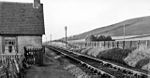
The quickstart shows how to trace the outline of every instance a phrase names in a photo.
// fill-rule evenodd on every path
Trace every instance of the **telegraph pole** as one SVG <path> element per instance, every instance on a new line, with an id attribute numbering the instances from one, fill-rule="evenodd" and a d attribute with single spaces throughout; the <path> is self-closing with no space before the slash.
<path id="1" fill-rule="evenodd" d="M 50 43 L 52 43 L 52 34 L 50 34 Z"/>
<path id="2" fill-rule="evenodd" d="M 66 47 L 67 49 L 67 26 L 65 26 L 65 35 Z"/>
<path id="3" fill-rule="evenodd" d="M 126 26 L 125 23 L 123 29 L 124 33 L 124 37 L 123 46 L 123 50 L 125 47 L 125 39 L 126 33 L 125 28 L 126 30 Z"/>
<path id="4" fill-rule="evenodd" d="M 125 32 L 126 26 L 125 24 L 123 28 L 124 30 L 123 29 L 124 33 L 124 40 L 125 42 L 126 31 Z"/>

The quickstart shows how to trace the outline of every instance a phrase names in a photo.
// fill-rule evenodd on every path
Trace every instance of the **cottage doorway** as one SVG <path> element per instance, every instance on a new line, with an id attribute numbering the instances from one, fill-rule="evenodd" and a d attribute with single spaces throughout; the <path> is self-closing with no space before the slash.
<path id="1" fill-rule="evenodd" d="M 4 54 L 16 54 L 16 37 L 4 37 Z"/>

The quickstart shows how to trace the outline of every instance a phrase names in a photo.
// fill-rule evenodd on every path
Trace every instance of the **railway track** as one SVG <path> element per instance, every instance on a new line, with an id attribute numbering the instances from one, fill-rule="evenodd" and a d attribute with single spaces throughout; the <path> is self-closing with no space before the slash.
<path id="1" fill-rule="evenodd" d="M 48 48 L 54 51 L 62 54 L 73 60 L 74 60 L 80 63 L 82 67 L 86 68 L 90 70 L 96 74 L 102 77 L 103 78 L 146 78 L 150 77 L 148 74 L 141 72 L 130 69 L 115 65 L 116 64 L 112 64 L 108 62 L 94 58 L 84 55 L 70 51 L 66 50 L 65 49 L 52 46 L 45 46 Z"/>

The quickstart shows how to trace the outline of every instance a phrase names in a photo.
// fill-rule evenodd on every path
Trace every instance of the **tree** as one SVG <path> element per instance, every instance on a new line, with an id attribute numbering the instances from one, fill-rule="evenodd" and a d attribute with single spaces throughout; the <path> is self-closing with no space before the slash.
<path id="1" fill-rule="evenodd" d="M 112 40 L 111 36 L 107 36 L 105 40 L 108 41 L 112 41 Z"/>
<path id="2" fill-rule="evenodd" d="M 98 37 L 98 41 L 105 41 L 106 37 L 103 35 L 102 35 Z"/>
<path id="3" fill-rule="evenodd" d="M 100 36 L 90 35 L 90 36 L 86 38 L 86 40 L 95 41 L 112 41 L 112 40 L 111 36 L 107 36 L 101 35 Z"/>
<path id="4" fill-rule="evenodd" d="M 97 38 L 93 35 L 92 35 L 89 37 L 90 41 L 95 41 L 96 39 Z"/>

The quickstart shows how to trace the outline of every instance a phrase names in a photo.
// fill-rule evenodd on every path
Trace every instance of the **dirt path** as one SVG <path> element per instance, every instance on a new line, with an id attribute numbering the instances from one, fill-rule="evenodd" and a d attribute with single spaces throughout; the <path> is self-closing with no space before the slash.
<path id="1" fill-rule="evenodd" d="M 44 62 L 48 65 L 44 66 L 41 67 L 35 66 L 31 67 L 31 69 L 27 70 L 27 74 L 26 74 L 25 78 L 74 78 L 74 76 L 67 71 L 63 69 L 63 65 L 57 60 L 53 58 L 57 55 L 55 53 L 47 49 L 46 50 L 47 55 L 48 53 L 48 57 L 46 57 Z"/>
<path id="2" fill-rule="evenodd" d="M 56 67 L 51 66 L 47 66 L 45 67 L 34 67 L 29 70 L 28 71 L 27 76 L 26 74 L 26 78 L 73 78 L 73 76 L 69 73 L 68 72 Z"/>

